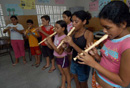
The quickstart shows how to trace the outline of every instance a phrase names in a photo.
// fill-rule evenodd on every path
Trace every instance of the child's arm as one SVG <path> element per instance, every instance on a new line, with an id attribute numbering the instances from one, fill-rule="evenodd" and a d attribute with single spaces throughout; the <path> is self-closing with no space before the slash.
<path id="1" fill-rule="evenodd" d="M 15 27 L 13 27 L 13 31 L 14 29 L 15 31 L 20 33 L 21 34 L 25 33 L 24 32 L 24 28 L 23 30 L 19 30 Z"/>
<path id="2" fill-rule="evenodd" d="M 82 53 L 84 54 L 82 57 L 80 54 L 78 59 L 82 61 L 83 62 L 80 62 L 78 63 L 88 65 L 94 68 L 104 76 L 113 82 L 121 86 L 126 87 L 129 85 L 130 81 L 130 68 L 129 70 L 130 64 L 130 49 L 128 49 L 124 51 L 121 56 L 121 60 L 119 72 L 118 74 L 116 73 L 110 72 L 110 71 L 106 69 L 94 60 L 94 58 L 88 54 L 84 52 Z"/>
<path id="3" fill-rule="evenodd" d="M 60 55 L 63 53 L 64 50 L 61 46 L 58 50 L 57 48 L 52 41 L 53 40 L 49 37 L 48 36 L 47 40 L 51 47 Z"/>
<path id="4" fill-rule="evenodd" d="M 65 51 L 69 53 L 71 52 L 70 46 L 66 43 L 63 43 L 62 45 L 62 49 L 63 47 Z"/>
<path id="5" fill-rule="evenodd" d="M 29 36 L 28 33 L 29 35 L 28 31 L 25 35 L 25 36 L 28 40 Z"/>
<path id="6" fill-rule="evenodd" d="M 11 27 L 7 27 L 7 28 L 3 30 L 3 33 L 6 33 L 8 31 L 10 31 L 8 30 L 12 28 Z"/>
<path id="7" fill-rule="evenodd" d="M 50 44 L 46 41 L 45 40 L 45 44 L 51 49 L 53 49 Z"/>
<path id="8" fill-rule="evenodd" d="M 36 30 L 37 34 L 37 37 L 40 37 L 41 36 L 39 32 L 37 31 Z"/>
<path id="9" fill-rule="evenodd" d="M 86 48 L 91 46 L 92 44 L 93 41 L 94 43 L 94 36 L 92 32 L 90 31 L 86 31 L 85 36 L 87 42 L 86 47 Z M 100 61 L 101 59 L 101 57 L 100 57 L 96 48 L 93 48 L 93 49 L 89 51 L 89 55 L 90 53 L 96 60 Z"/>
<path id="10" fill-rule="evenodd" d="M 89 51 L 88 53 L 92 56 L 98 61 L 100 62 L 101 58 L 101 55 L 99 55 L 97 50 L 94 46 L 94 48 L 90 50 Z M 92 44 L 88 44 L 90 45 L 86 47 L 90 47 Z M 87 49 L 88 48 L 86 48 L 86 49 Z"/>
<path id="11" fill-rule="evenodd" d="M 93 33 L 87 30 L 85 33 L 85 35 L 84 35 L 87 42 L 86 45 L 87 47 L 90 43 L 94 42 L 94 37 Z"/>
<path id="12" fill-rule="evenodd" d="M 67 36 L 62 40 L 65 40 L 63 41 L 67 43 L 72 47 L 79 53 L 83 52 L 82 51 L 82 49 L 73 42 L 72 37 L 68 36 Z"/>
<path id="13" fill-rule="evenodd" d="M 48 37 L 50 35 L 46 33 L 40 28 L 42 27 L 39 27 L 38 31 L 39 29 L 39 33 L 40 32 L 46 36 Z"/>
<path id="14" fill-rule="evenodd" d="M 38 34 L 35 34 L 38 32 L 31 32 L 30 30 L 30 34 L 34 36 L 36 38 L 38 38 Z"/>

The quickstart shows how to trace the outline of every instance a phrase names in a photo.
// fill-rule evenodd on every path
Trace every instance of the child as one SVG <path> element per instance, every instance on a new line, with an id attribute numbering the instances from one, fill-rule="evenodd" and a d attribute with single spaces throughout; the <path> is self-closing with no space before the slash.
<path id="1" fill-rule="evenodd" d="M 53 54 L 53 50 L 49 48 L 48 47 L 44 42 L 40 45 L 42 45 L 42 51 L 43 55 L 46 59 L 46 64 L 47 65 L 43 66 L 42 70 L 44 70 L 48 68 L 50 64 L 50 60 L 51 58 L 52 66 L 48 72 L 50 73 L 54 71 L 56 68 L 55 67 L 55 63 Z M 47 15 L 45 15 L 41 17 L 42 23 L 43 26 L 39 28 L 40 33 L 42 37 L 42 41 L 43 40 L 48 36 L 53 33 L 53 29 L 52 31 L 53 27 L 52 25 L 49 25 L 50 19 L 51 18 Z"/>
<path id="2" fill-rule="evenodd" d="M 63 19 L 67 24 L 67 32 L 69 32 L 73 27 L 73 25 L 71 21 L 71 12 L 67 10 L 68 11 L 64 11 L 63 14 Z"/>
<path id="3" fill-rule="evenodd" d="M 38 32 L 33 30 L 35 30 L 35 28 L 33 28 L 33 21 L 29 19 L 30 20 L 27 20 L 28 29 L 29 27 L 31 28 L 25 31 L 27 31 L 26 35 L 28 39 L 31 52 L 31 54 L 35 56 L 36 61 L 35 64 L 32 64 L 33 67 L 35 65 L 37 68 L 40 64 L 40 56 L 41 52 L 39 46 L 38 47 L 38 42 L 37 37 L 39 37 L 40 36 Z M 33 31 L 34 31 L 34 32 L 33 33 Z"/>
<path id="4" fill-rule="evenodd" d="M 72 14 L 72 20 L 74 28 L 75 26 L 75 31 L 73 35 L 71 36 L 73 37 L 68 36 L 63 40 L 68 43 L 69 43 L 69 44 L 73 49 L 72 58 L 76 57 L 78 53 L 81 53 L 84 48 L 85 48 L 88 43 L 93 42 L 93 33 L 88 30 L 86 30 L 84 26 L 89 23 L 89 20 L 91 17 L 90 13 L 83 11 L 76 11 L 78 12 L 74 12 L 73 16 Z M 74 76 L 75 84 L 76 84 L 76 88 L 87 88 L 87 82 L 89 75 L 90 68 L 89 66 L 81 65 L 76 62 L 72 59 L 71 63 L 71 67 L 70 68 L 71 72 Z"/>
<path id="5" fill-rule="evenodd" d="M 69 65 L 69 61 L 67 55 L 67 54 L 64 48 L 60 47 L 58 50 L 57 47 L 63 38 L 66 36 L 67 32 L 66 27 L 67 29 L 67 23 L 66 25 L 65 21 L 60 20 L 56 22 L 55 26 L 55 30 L 57 33 L 56 37 L 55 35 L 54 44 L 51 39 L 52 38 L 48 38 L 48 40 L 47 41 L 51 48 L 52 47 L 54 50 L 54 56 L 56 57 L 56 61 L 61 74 L 62 74 L 62 83 L 61 87 L 58 88 L 65 88 L 65 80 L 67 77 L 67 85 L 68 83 L 67 88 L 71 88 L 70 74 L 69 71 L 68 67 Z"/>
<path id="6" fill-rule="evenodd" d="M 69 32 L 73 27 L 73 23 L 72 25 L 71 19 L 72 15 L 70 11 L 67 10 L 63 12 L 62 17 L 63 15 L 63 19 L 67 24 L 67 31 L 69 34 Z M 72 58 L 72 52 L 68 53 L 67 54 L 69 61 L 69 68 L 70 70 L 70 66 Z M 71 78 L 72 80 L 73 76 L 71 73 Z"/>
<path id="7" fill-rule="evenodd" d="M 130 64 L 130 34 L 127 28 L 130 27 L 130 15 L 128 6 L 123 2 L 121 1 L 113 1 L 109 3 L 101 10 L 101 11 L 99 14 L 100 22 L 104 29 L 103 28 L 104 33 L 108 34 L 108 36 L 109 36 L 107 40 L 105 40 L 104 45 L 101 50 L 101 58 L 96 51 L 96 48 L 95 48 L 89 52 L 92 56 L 91 56 L 86 53 L 84 53 L 84 56 L 80 56 L 79 60 L 84 61 L 82 62 L 78 62 L 81 64 L 85 64 L 90 66 L 96 69 L 96 73 L 94 79 L 96 78 L 96 84 L 92 87 L 97 88 L 98 85 L 98 88 L 120 88 L 128 86 L 128 85 L 130 82 L 130 68 L 129 70 Z M 97 62 L 93 59 L 96 58 L 100 63 Z"/>
<path id="8" fill-rule="evenodd" d="M 67 30 L 68 34 L 69 32 L 73 27 L 73 25 L 71 21 L 71 12 L 69 11 L 64 11 L 63 14 L 63 19 L 67 24 Z M 72 55 L 72 53 L 68 53 L 69 62 L 71 63 Z"/>
<path id="9" fill-rule="evenodd" d="M 14 51 L 15 56 L 16 60 L 14 64 L 12 65 L 16 65 L 18 62 L 19 61 L 18 58 L 22 56 L 23 57 L 23 61 L 25 65 L 26 64 L 25 53 L 24 44 L 24 40 L 22 35 L 24 31 L 24 29 L 22 25 L 18 23 L 18 21 L 17 17 L 13 15 L 13 16 L 10 17 L 10 18 L 12 22 L 12 23 L 7 25 L 3 32 L 6 33 L 8 31 L 10 31 L 11 37 L 10 35 L 11 40 L 11 44 Z"/>

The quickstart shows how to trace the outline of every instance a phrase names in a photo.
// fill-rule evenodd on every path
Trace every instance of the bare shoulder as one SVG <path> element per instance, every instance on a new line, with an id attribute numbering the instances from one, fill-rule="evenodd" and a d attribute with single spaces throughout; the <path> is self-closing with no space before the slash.
<path id="1" fill-rule="evenodd" d="M 93 32 L 92 32 L 88 30 L 86 30 L 85 33 L 84 37 L 87 39 L 91 37 L 93 37 Z"/>

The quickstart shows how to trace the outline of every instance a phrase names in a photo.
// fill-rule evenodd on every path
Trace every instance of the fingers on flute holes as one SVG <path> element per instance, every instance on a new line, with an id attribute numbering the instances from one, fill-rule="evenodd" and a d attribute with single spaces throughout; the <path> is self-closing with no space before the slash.
<path id="1" fill-rule="evenodd" d="M 67 41 L 65 37 L 63 40 L 66 44 Z"/>
<path id="2" fill-rule="evenodd" d="M 80 55 L 76 57 L 78 60 L 82 61 L 82 59 Z"/>
<path id="3" fill-rule="evenodd" d="M 87 47 L 90 47 L 91 45 L 91 43 L 89 43 Z"/>
<path id="4" fill-rule="evenodd" d="M 86 63 L 82 62 L 78 61 L 79 64 L 84 64 Z"/>
<path id="5" fill-rule="evenodd" d="M 84 51 L 82 51 L 82 56 L 85 56 Z"/>
<path id="6" fill-rule="evenodd" d="M 95 48 L 93 48 L 94 53 L 97 54 L 97 49 Z"/>
<path id="7" fill-rule="evenodd" d="M 45 44 L 47 45 L 48 44 L 45 40 Z"/>
<path id="8" fill-rule="evenodd" d="M 94 42 L 89 43 L 92 45 L 93 43 Z"/>
<path id="9" fill-rule="evenodd" d="M 86 56 L 82 55 L 78 55 L 78 59 L 82 61 L 84 60 L 82 59 Z"/>
<path id="10" fill-rule="evenodd" d="M 88 52 L 82 51 L 83 55 L 84 54 Z"/>
<path id="11" fill-rule="evenodd" d="M 84 49 L 86 50 L 89 46 L 87 44 L 86 47 Z"/>

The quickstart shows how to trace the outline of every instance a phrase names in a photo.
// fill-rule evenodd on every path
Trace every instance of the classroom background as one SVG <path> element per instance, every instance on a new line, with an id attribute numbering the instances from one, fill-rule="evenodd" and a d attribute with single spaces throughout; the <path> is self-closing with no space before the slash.
<path id="1" fill-rule="evenodd" d="M 10 17 L 11 15 L 15 15 L 18 17 L 19 23 L 23 25 L 24 29 L 27 29 L 26 19 L 32 19 L 34 23 L 34 26 L 37 27 L 41 25 L 41 16 L 45 15 L 49 15 L 51 19 L 50 25 L 54 25 L 56 21 L 62 19 L 62 13 L 66 10 L 70 10 L 72 13 L 79 10 L 83 10 L 88 11 L 91 13 L 92 17 L 91 21 L 90 19 L 90 24 L 86 26 L 97 36 L 97 40 L 100 36 L 100 32 L 102 35 L 102 28 L 99 22 L 98 15 L 99 12 L 103 7 L 105 5 L 112 0 L 0 0 L 0 39 L 9 39 L 10 33 L 8 33 L 4 34 L 3 31 L 6 26 L 6 25 L 10 23 Z M 11 51 L 7 52 L 7 55 L 1 56 L 0 57 L 0 88 L 57 88 L 57 84 L 60 84 L 60 81 L 56 81 L 56 80 L 60 80 L 60 75 L 57 69 L 53 74 L 48 74 L 46 71 L 42 71 L 40 67 L 36 69 L 37 68 L 33 68 L 30 66 L 32 62 L 34 59 L 32 58 L 28 49 L 28 47 L 26 47 L 25 50 L 26 50 L 27 64 L 25 65 L 22 64 L 24 63 L 21 63 L 15 67 L 13 67 L 11 61 L 13 62 L 14 58 L 14 54 L 13 51 Z M 130 8 L 130 0 L 121 0 L 124 1 Z M 41 55 L 41 63 L 44 64 L 44 59 Z M 89 87 L 90 88 L 91 88 L 91 77 L 88 82 L 90 84 Z M 72 88 L 75 88 L 75 85 L 73 80 L 72 83 Z M 37 77 L 34 77 L 34 75 L 37 75 Z M 48 83 L 48 80 L 50 84 L 46 84 Z M 130 86 L 126 87 L 129 88 L 130 88 Z M 54 76 L 51 78 L 52 75 Z M 23 60 L 19 61 L 22 62 L 22 61 Z"/>

